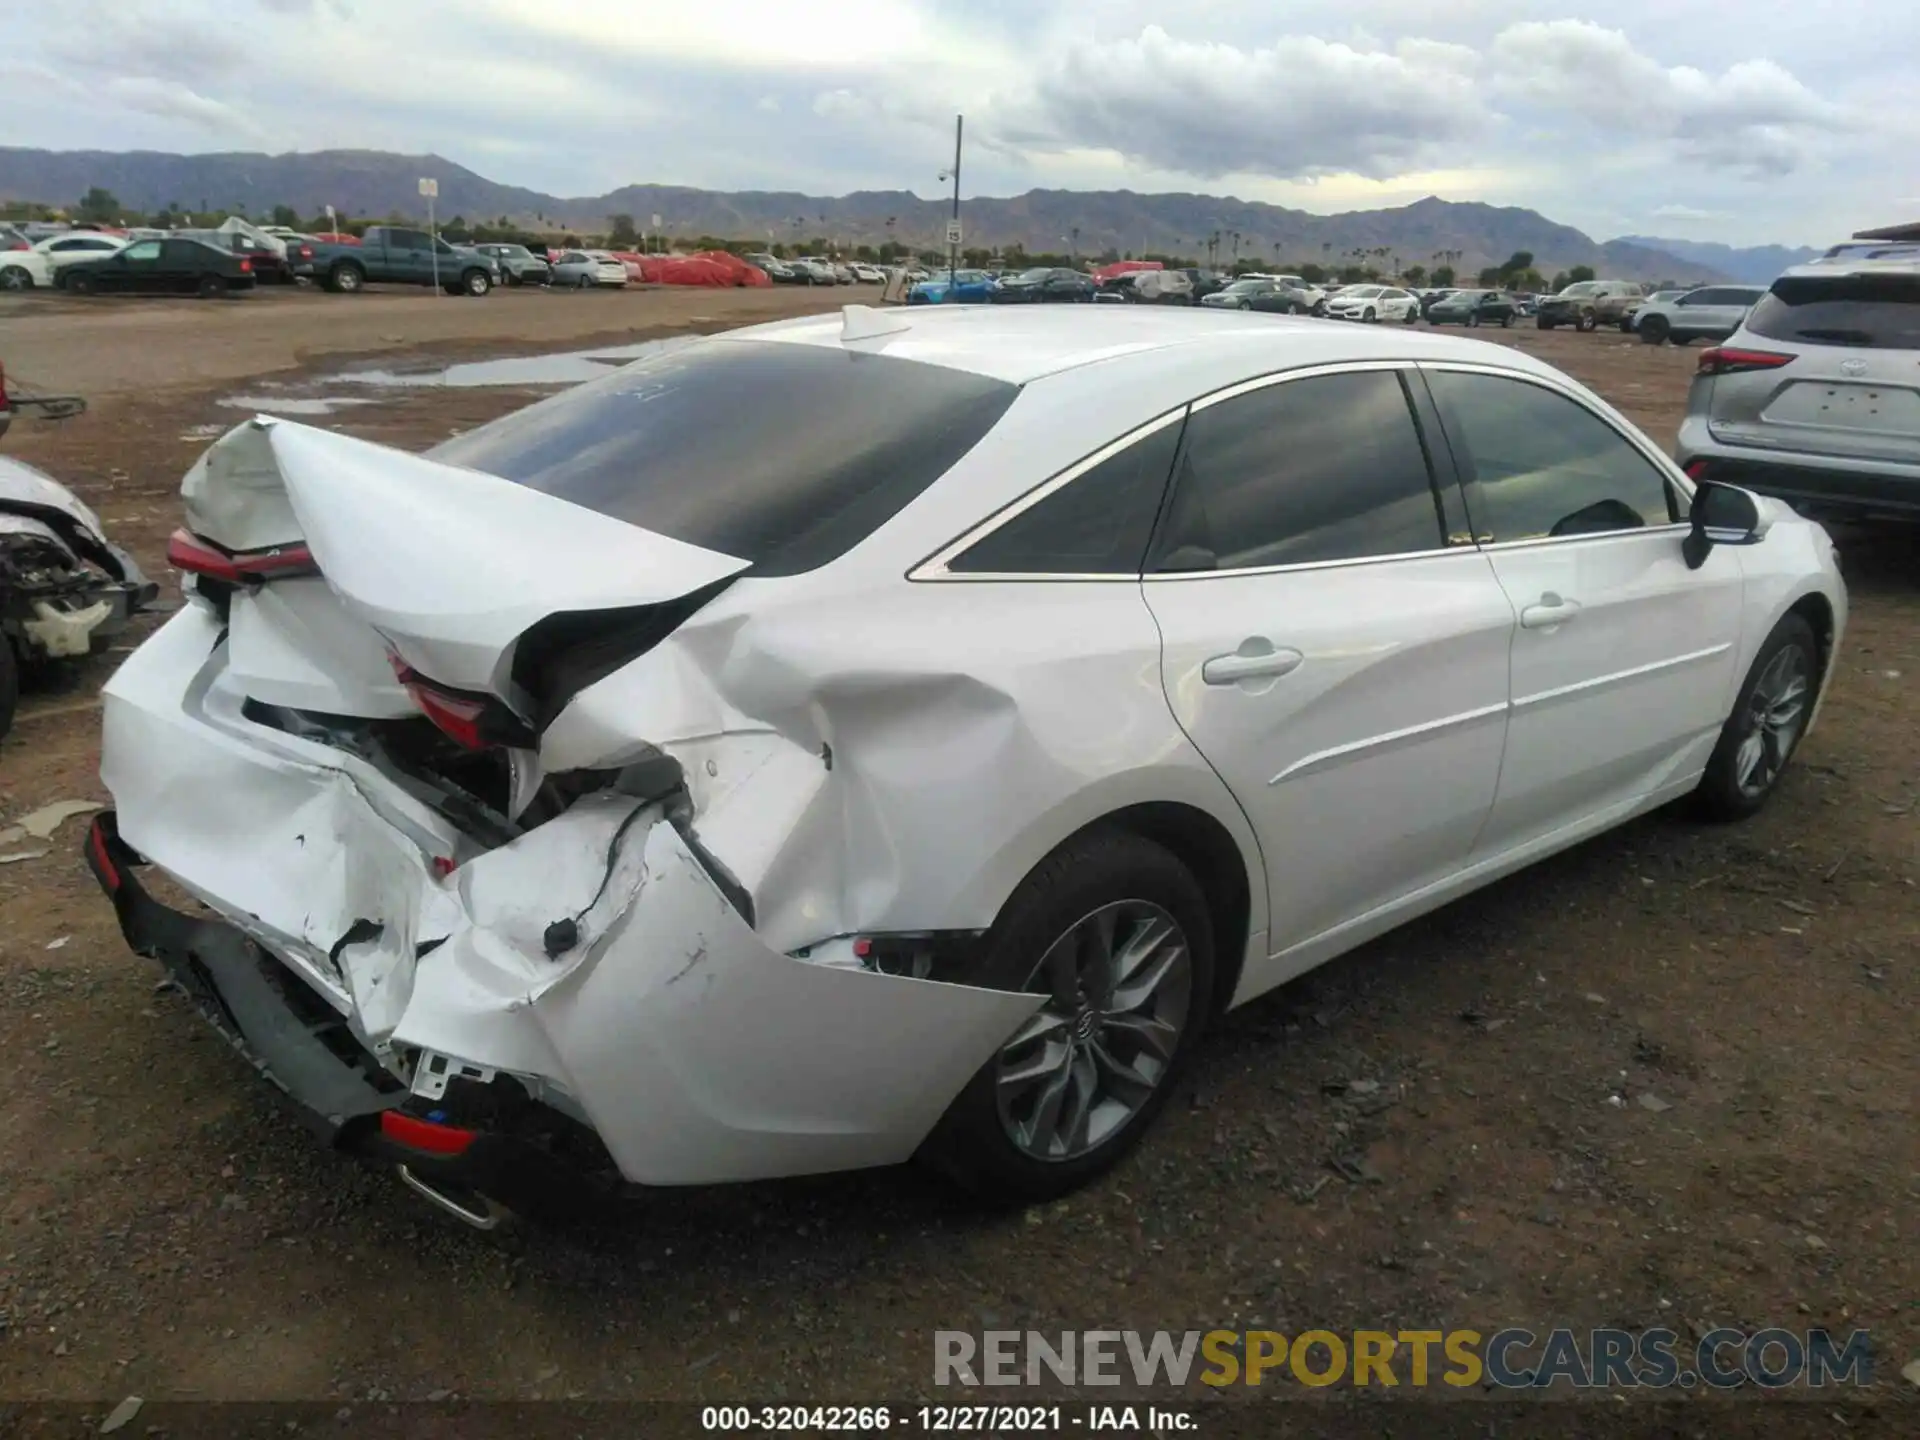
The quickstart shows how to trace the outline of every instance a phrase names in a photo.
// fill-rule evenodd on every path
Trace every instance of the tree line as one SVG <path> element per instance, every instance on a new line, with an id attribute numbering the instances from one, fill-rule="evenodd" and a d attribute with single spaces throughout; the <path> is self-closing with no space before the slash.
<path id="1" fill-rule="evenodd" d="M 1241 235 L 1231 235 L 1231 258 L 1221 256 L 1228 238 L 1217 232 L 1203 240 L 1204 254 L 1105 249 L 1097 253 L 1030 251 L 1019 245 L 963 248 L 958 263 L 969 268 L 1073 267 L 1138 259 L 1176 268 L 1210 268 L 1233 276 L 1269 270 L 1298 275 L 1309 283 L 1394 283 L 1445 288 L 1464 283 L 1456 268 L 1461 250 L 1435 251 L 1431 269 L 1423 262 L 1403 263 L 1391 246 L 1355 247 L 1334 256 L 1332 243 L 1323 243 L 1321 260 L 1282 261 L 1277 241 L 1273 263 L 1240 251 Z M 130 209 L 105 188 L 95 186 L 69 212 L 69 218 L 84 223 L 176 229 L 214 228 L 232 216 L 312 234 L 337 231 L 357 236 L 374 224 L 420 225 L 421 217 L 392 211 L 386 217 L 303 215 L 292 205 L 281 204 L 255 216 L 240 207 L 188 206 L 177 200 L 149 213 Z M 642 231 L 631 214 L 615 213 L 601 232 L 576 232 L 537 214 L 534 228 L 504 216 L 473 220 L 458 214 L 440 223 L 439 232 L 452 243 L 520 243 L 535 247 L 599 247 L 627 251 L 668 248 L 666 237 Z M 777 258 L 829 254 L 838 259 L 890 264 L 919 260 L 933 266 L 949 264 L 948 252 L 938 247 L 916 247 L 893 239 L 879 244 L 843 244 L 823 235 L 781 242 L 703 235 L 679 242 L 697 250 L 723 250 L 738 254 L 769 253 Z M 1523 250 L 1477 273 L 1478 287 L 1546 293 L 1596 277 L 1593 268 L 1581 264 L 1546 278 L 1536 267 L 1533 253 Z M 0 204 L 0 220 L 54 219 L 52 207 L 24 202 Z"/>

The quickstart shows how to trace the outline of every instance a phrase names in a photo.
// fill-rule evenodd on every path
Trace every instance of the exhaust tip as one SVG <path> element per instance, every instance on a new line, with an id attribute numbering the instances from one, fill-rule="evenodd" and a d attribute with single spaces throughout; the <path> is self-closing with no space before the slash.
<path id="1" fill-rule="evenodd" d="M 503 1205 L 487 1196 L 457 1187 L 440 1185 L 419 1176 L 405 1163 L 397 1165 L 397 1173 L 403 1184 L 465 1225 L 482 1232 L 495 1232 L 514 1217 L 512 1212 Z"/>

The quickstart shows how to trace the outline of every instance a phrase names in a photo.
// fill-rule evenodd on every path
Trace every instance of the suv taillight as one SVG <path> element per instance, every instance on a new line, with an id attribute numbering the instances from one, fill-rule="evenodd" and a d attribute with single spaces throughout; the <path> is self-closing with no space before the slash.
<path id="1" fill-rule="evenodd" d="M 1698 356 L 1697 376 L 1713 376 L 1776 369 L 1791 363 L 1795 356 L 1788 354 L 1721 346 L 1707 349 Z"/>

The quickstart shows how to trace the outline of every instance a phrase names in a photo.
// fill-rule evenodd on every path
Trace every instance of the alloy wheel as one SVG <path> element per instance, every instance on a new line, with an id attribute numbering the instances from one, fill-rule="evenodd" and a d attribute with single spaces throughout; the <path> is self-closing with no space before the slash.
<path id="1" fill-rule="evenodd" d="M 1808 656 L 1798 644 L 1788 644 L 1775 655 L 1752 688 L 1746 711 L 1746 732 L 1735 753 L 1734 778 L 1742 794 L 1750 798 L 1765 794 L 1779 778 L 1803 728 L 1811 692 L 1811 672 Z"/>
<path id="2" fill-rule="evenodd" d="M 1049 998 L 1000 1051 L 995 1068 L 996 1105 L 1006 1135 L 1023 1154 L 1040 1161 L 1063 1162 L 1083 1156 L 1116 1135 L 1144 1108 L 1166 1078 L 1188 1023 L 1193 983 L 1192 961 L 1185 931 L 1167 910 L 1147 900 L 1123 900 L 1102 906 L 1073 925 L 1048 948 L 1028 983 L 1028 991 L 1044 991 Z"/>

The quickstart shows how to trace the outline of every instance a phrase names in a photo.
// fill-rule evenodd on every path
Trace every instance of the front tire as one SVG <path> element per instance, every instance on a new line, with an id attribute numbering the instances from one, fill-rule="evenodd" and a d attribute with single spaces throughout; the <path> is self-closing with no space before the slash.
<path id="1" fill-rule="evenodd" d="M 77 295 L 90 295 L 96 292 L 98 286 L 94 277 L 85 273 L 73 273 L 66 278 L 65 287 L 70 293 Z"/>
<path id="2" fill-rule="evenodd" d="M 1376 311 L 1372 307 L 1368 307 L 1363 311 L 1362 318 L 1363 323 L 1374 323 L 1377 319 Z"/>
<path id="3" fill-rule="evenodd" d="M 1638 332 L 1643 343 L 1650 345 L 1660 345 L 1668 339 L 1671 330 L 1670 323 L 1664 316 L 1655 315 L 1644 317 L 1639 323 Z"/>
<path id="4" fill-rule="evenodd" d="M 1805 731 L 1816 698 L 1820 673 L 1818 645 L 1811 625 L 1798 614 L 1790 614 L 1783 618 L 1758 652 L 1692 799 L 1696 810 L 1706 818 L 1723 821 L 1746 819 L 1764 808 Z"/>
<path id="5" fill-rule="evenodd" d="M 487 296 L 493 287 L 491 278 L 485 271 L 474 269 L 465 273 L 460 282 L 460 286 L 468 296 L 476 298 Z"/>
<path id="6" fill-rule="evenodd" d="M 34 286 L 33 275 L 23 267 L 15 265 L 0 268 L 0 291 L 15 292 L 31 290 Z"/>
<path id="7" fill-rule="evenodd" d="M 1200 1038 L 1213 1003 L 1214 935 L 1205 897 L 1188 869 L 1165 848 L 1129 832 L 1101 829 L 1064 845 L 1033 871 L 1014 893 L 985 939 L 978 985 L 1047 995 L 1047 1000 L 983 1066 L 951 1105 L 923 1147 L 922 1158 L 989 1203 L 1022 1204 L 1054 1199 L 1087 1183 L 1117 1163 L 1157 1115 Z"/>
<path id="8" fill-rule="evenodd" d="M 1582 333 L 1592 333 L 1597 327 L 1598 321 L 1596 313 L 1591 310 L 1583 310 L 1578 319 L 1576 328 Z"/>
<path id="9" fill-rule="evenodd" d="M 221 276 L 209 274 L 201 277 L 197 287 L 199 297 L 203 299 L 221 299 L 228 293 L 228 282 Z"/>

